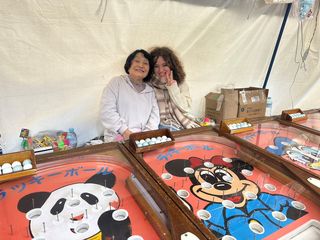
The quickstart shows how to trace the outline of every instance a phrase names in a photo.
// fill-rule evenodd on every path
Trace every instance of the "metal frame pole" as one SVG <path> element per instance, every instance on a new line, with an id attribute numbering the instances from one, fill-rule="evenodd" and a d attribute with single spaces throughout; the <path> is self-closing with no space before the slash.
<path id="1" fill-rule="evenodd" d="M 282 36 L 284 30 L 288 17 L 292 4 L 293 3 L 288 3 L 287 6 L 283 21 L 282 20 L 282 24 L 280 30 L 275 46 L 270 63 L 268 69 L 263 85 L 264 90 L 265 89 L 267 85 L 269 78 L 273 65 L 278 49 Z"/>

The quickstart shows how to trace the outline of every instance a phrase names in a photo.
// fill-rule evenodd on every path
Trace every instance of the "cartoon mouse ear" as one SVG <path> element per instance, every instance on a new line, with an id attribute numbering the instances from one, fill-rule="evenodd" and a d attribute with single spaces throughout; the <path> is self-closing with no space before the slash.
<path id="1" fill-rule="evenodd" d="M 232 158 L 233 162 L 232 163 L 232 170 L 237 173 L 239 173 L 242 171 L 240 170 L 246 169 L 251 171 L 253 170 L 253 166 L 245 162 L 240 159 L 236 158 Z"/>
<path id="2" fill-rule="evenodd" d="M 192 166 L 191 165 L 189 160 L 181 159 L 175 159 L 171 161 L 170 161 L 165 164 L 165 169 L 171 174 L 175 176 L 181 177 L 185 177 L 189 175 L 185 172 L 184 173 L 184 168 Z"/>
<path id="3" fill-rule="evenodd" d="M 107 187 L 108 188 L 112 188 L 114 185 L 116 180 L 116 176 L 111 172 L 107 172 L 109 173 L 99 173 L 94 175 L 85 182 L 88 183 L 92 183 Z"/>
<path id="4" fill-rule="evenodd" d="M 24 213 L 26 213 L 31 210 L 35 208 L 41 208 L 50 195 L 52 193 L 48 192 L 37 192 L 26 195 L 19 200 L 17 208 L 18 208 L 18 210 Z"/>

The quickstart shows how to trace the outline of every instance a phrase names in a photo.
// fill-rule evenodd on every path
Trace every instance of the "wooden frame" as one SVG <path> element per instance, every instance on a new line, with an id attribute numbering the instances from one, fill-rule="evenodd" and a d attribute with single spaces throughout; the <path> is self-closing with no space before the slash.
<path id="1" fill-rule="evenodd" d="M 134 133 L 130 135 L 129 140 L 129 144 L 132 149 L 137 153 L 148 152 L 146 151 L 151 151 L 160 147 L 162 147 L 172 145 L 174 144 L 174 138 L 171 133 L 169 129 L 158 129 L 160 130 L 155 130 L 144 132 Z M 162 143 L 158 143 L 151 145 L 140 147 L 137 146 L 136 141 L 142 139 L 162 137 L 163 136 L 170 137 L 171 139 L 171 141 L 164 142 Z"/>
<path id="2" fill-rule="evenodd" d="M 0 165 L 5 164 L 3 163 L 8 163 L 12 164 L 14 161 L 18 161 L 22 163 L 25 159 L 31 159 L 32 169 L 19 171 L 20 172 L 14 172 L 0 175 L 0 183 L 2 182 L 9 181 L 14 179 L 21 178 L 27 176 L 33 175 L 36 173 L 37 169 L 35 157 L 33 150 L 27 150 L 29 151 L 24 151 L 0 155 Z"/>
<path id="3" fill-rule="evenodd" d="M 236 118 L 234 119 L 230 119 L 222 120 L 220 126 L 220 131 L 223 132 L 229 133 L 231 134 L 244 132 L 253 130 L 252 125 L 247 118 Z M 230 124 L 234 124 L 245 123 L 243 122 L 250 124 L 250 126 L 244 127 L 237 129 L 232 129 L 228 126 L 230 126 Z"/>
<path id="4" fill-rule="evenodd" d="M 307 118 L 306 114 L 300 109 L 298 107 L 297 109 L 293 109 L 287 110 L 282 111 L 281 118 L 283 120 L 294 122 L 298 122 L 304 120 L 308 119 Z M 292 114 L 300 114 L 304 115 L 302 117 L 294 118 L 293 119 Z"/>

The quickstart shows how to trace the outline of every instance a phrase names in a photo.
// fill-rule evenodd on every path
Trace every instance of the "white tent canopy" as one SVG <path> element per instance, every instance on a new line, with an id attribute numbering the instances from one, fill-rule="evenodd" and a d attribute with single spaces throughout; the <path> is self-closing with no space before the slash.
<path id="1" fill-rule="evenodd" d="M 251 86 L 262 87 L 287 4 L 266 5 L 263 0 L 124 0 L 0 0 L 0 130 L 5 152 L 20 150 L 20 128 L 29 128 L 32 134 L 45 130 L 66 130 L 70 127 L 74 127 L 80 144 L 103 133 L 99 118 L 99 103 L 101 94 L 104 87 L 112 77 L 124 73 L 123 67 L 126 57 L 135 49 L 142 48 L 147 50 L 155 46 L 168 46 L 174 49 L 183 61 L 193 101 L 193 115 L 204 116 L 204 96 L 211 91 L 216 91 L 222 87 L 246 87 Z M 319 22 L 315 17 L 302 23 L 303 34 L 298 34 L 299 21 L 297 17 L 292 15 L 292 8 L 267 86 L 273 99 L 273 114 L 279 114 L 281 110 L 298 107 L 303 109 L 320 108 L 320 101 L 318 97 L 320 86 L 320 37 Z M 304 63 L 301 58 L 310 44 L 310 49 Z M 314 4 L 318 6 L 319 0 Z"/>

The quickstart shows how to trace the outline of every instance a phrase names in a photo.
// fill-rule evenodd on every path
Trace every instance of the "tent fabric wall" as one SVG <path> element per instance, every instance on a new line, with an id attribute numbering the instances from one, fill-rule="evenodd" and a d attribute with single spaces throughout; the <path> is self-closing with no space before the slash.
<path id="1" fill-rule="evenodd" d="M 221 87 L 233 87 L 262 86 L 285 10 L 286 4 L 266 5 L 263 0 L 175 0 L 45 0 L 0 0 L 0 129 L 5 153 L 20 150 L 19 132 L 21 128 L 29 128 L 32 134 L 45 130 L 67 130 L 70 126 L 75 128 L 80 145 L 92 138 L 103 133 L 99 118 L 99 103 L 101 94 L 104 87 L 112 77 L 124 73 L 123 67 L 125 60 L 129 53 L 138 48 L 149 49 L 155 46 L 168 46 L 174 49 L 183 61 L 191 94 L 193 98 L 193 115 L 204 116 L 204 96 L 211 91 L 216 91 Z M 291 15 L 286 26 L 277 57 L 267 86 L 274 101 L 273 114 L 280 113 L 282 109 L 297 107 L 305 109 L 319 107 L 320 103 L 317 97 L 320 79 L 320 63 L 319 59 L 320 41 L 319 25 L 312 41 L 308 57 L 305 62 L 306 70 L 296 68 L 295 55 L 298 19 Z M 316 22 L 314 18 L 303 23 L 305 48 L 310 40 Z M 287 97 L 290 93 L 293 99 Z"/>

